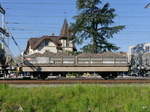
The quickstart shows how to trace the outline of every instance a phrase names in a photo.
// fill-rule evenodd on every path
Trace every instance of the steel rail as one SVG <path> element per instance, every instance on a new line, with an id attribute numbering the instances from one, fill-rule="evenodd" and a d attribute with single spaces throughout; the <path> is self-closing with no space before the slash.
<path id="1" fill-rule="evenodd" d="M 150 84 L 150 79 L 126 79 L 128 80 L 124 79 L 126 80 L 120 79 L 122 80 L 118 79 L 120 80 L 110 80 L 94 79 L 59 79 L 55 80 L 53 79 L 51 80 L 0 80 L 0 84 Z"/>

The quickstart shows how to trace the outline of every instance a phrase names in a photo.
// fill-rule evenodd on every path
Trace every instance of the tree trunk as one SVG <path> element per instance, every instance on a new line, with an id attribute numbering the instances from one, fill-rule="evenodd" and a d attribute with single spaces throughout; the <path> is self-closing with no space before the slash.
<path id="1" fill-rule="evenodd" d="M 97 34 L 96 36 L 95 32 L 93 32 L 93 53 L 98 53 L 97 38 Z M 94 19 L 92 25 L 92 26 L 95 31 L 97 31 L 97 29 L 98 25 L 94 22 Z"/>
<path id="2" fill-rule="evenodd" d="M 97 53 L 97 45 L 96 38 L 97 37 L 93 36 L 93 51 L 91 52 L 96 53 Z"/>

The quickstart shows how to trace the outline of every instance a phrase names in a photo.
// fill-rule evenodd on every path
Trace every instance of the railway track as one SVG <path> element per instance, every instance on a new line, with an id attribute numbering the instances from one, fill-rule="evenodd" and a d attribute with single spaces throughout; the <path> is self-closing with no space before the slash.
<path id="1" fill-rule="evenodd" d="M 150 79 L 125 79 L 123 80 L 124 79 L 119 80 L 121 79 L 115 80 L 110 80 L 94 79 L 60 79 L 54 80 L 54 79 L 52 80 L 0 80 L 0 84 L 150 84 Z"/>

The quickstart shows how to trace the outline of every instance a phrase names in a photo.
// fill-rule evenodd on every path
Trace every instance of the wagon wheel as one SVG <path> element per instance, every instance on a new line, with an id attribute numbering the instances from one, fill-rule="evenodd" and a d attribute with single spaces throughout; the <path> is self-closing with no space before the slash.
<path id="1" fill-rule="evenodd" d="M 40 79 L 45 80 L 48 76 L 49 75 L 45 73 L 42 73 L 38 74 L 38 79 Z"/>

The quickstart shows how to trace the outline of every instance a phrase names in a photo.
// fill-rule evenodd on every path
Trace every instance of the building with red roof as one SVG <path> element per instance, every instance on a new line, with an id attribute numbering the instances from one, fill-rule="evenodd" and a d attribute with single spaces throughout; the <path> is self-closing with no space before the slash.
<path id="1" fill-rule="evenodd" d="M 74 52 L 72 51 L 76 50 L 75 46 L 71 38 L 71 32 L 67 21 L 65 18 L 64 23 L 61 30 L 60 36 L 56 36 L 52 35 L 50 36 L 46 35 L 38 38 L 31 38 L 28 40 L 26 50 L 24 52 L 25 55 L 30 55 L 36 53 L 40 53 L 42 54 L 48 51 L 48 52 L 57 53 L 70 52 Z"/>

